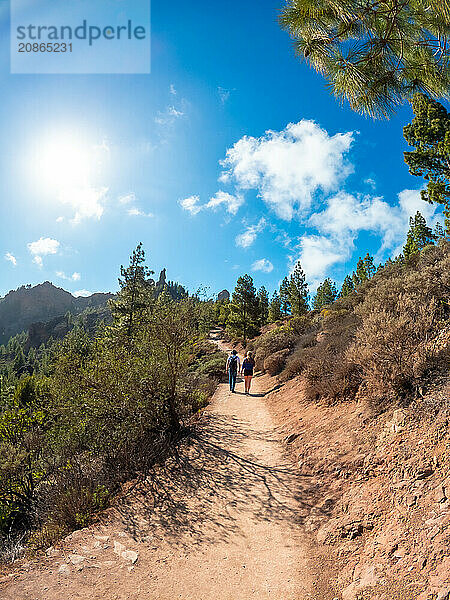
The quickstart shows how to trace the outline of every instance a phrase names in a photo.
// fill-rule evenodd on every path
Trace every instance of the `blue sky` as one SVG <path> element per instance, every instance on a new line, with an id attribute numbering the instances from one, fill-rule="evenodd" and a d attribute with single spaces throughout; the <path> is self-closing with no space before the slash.
<path id="1" fill-rule="evenodd" d="M 157 271 L 166 266 L 169 278 L 178 280 L 192 290 L 208 285 L 211 293 L 233 288 L 238 275 L 248 272 L 271 292 L 300 257 L 312 289 L 328 275 L 339 283 L 352 270 L 359 256 L 369 251 L 381 261 L 394 254 L 403 243 L 410 214 L 420 208 L 431 223 L 436 219 L 433 208 L 419 200 L 420 179 L 410 176 L 402 158 L 406 146 L 401 129 L 413 116 L 407 106 L 388 122 L 368 120 L 339 105 L 326 89 L 323 79 L 294 57 L 288 36 L 279 29 L 276 20 L 280 2 L 270 0 L 215 3 L 199 0 L 195 3 L 153 1 L 152 6 L 152 69 L 150 75 L 10 75 L 9 69 L 8 3 L 1 0 L 0 73 L 3 99 L 0 106 L 1 172 L 0 238 L 1 276 L 0 296 L 23 284 L 49 280 L 72 292 L 116 290 L 119 268 L 139 241 L 143 242 L 150 267 Z"/>

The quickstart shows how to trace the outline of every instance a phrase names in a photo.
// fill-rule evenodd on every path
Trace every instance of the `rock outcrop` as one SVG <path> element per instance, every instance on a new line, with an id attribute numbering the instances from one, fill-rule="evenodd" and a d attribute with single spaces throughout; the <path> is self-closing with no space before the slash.
<path id="1" fill-rule="evenodd" d="M 23 286 L 14 291 L 10 291 L 4 298 L 0 299 L 0 343 L 6 343 L 10 337 L 27 329 L 34 323 L 47 323 L 57 317 L 61 317 L 67 313 L 78 314 L 88 308 L 95 308 L 106 305 L 108 299 L 112 298 L 114 294 L 104 293 L 97 293 L 87 297 L 75 297 L 63 289 L 55 286 L 47 281 L 36 286 Z"/>
<path id="2" fill-rule="evenodd" d="M 229 290 L 224 289 L 218 294 L 217 299 L 219 301 L 229 301 L 230 299 L 230 293 L 227 291 Z"/>

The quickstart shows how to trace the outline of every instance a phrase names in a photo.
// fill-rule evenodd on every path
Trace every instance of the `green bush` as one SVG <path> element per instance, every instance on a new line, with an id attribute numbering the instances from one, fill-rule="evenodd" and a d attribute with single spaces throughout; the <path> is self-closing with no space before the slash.
<path id="1" fill-rule="evenodd" d="M 210 378 L 220 381 L 224 380 L 226 367 L 227 355 L 225 352 L 217 351 L 215 353 L 204 356 L 201 360 L 196 362 L 195 369 L 195 373 Z"/>

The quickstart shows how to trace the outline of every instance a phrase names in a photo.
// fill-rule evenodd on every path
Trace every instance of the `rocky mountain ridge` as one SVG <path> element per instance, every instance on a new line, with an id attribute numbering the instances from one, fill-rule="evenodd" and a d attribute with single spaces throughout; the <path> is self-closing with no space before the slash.
<path id="1" fill-rule="evenodd" d="M 6 343 L 10 337 L 28 329 L 33 323 L 45 323 L 68 313 L 77 314 L 88 308 L 97 308 L 106 305 L 107 301 L 115 296 L 110 293 L 96 293 L 86 297 L 76 297 L 65 290 L 54 285 L 49 280 L 35 286 L 22 286 L 16 290 L 11 291 L 0 299 L 0 343 Z"/>

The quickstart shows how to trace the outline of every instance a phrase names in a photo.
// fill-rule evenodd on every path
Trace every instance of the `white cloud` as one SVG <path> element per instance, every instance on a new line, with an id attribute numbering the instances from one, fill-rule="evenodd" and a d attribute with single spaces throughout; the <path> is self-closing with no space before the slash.
<path id="1" fill-rule="evenodd" d="M 244 232 L 236 236 L 235 241 L 236 245 L 245 249 L 249 247 L 253 244 L 256 239 L 258 234 L 263 230 L 266 224 L 266 220 L 263 216 L 256 225 L 247 226 Z"/>
<path id="2" fill-rule="evenodd" d="M 221 206 L 224 206 L 227 212 L 233 215 L 235 215 L 240 207 L 243 203 L 243 198 L 238 195 L 234 196 L 226 192 L 219 191 L 205 204 L 200 204 L 200 199 L 198 195 L 194 195 L 179 201 L 181 207 L 189 212 L 193 215 L 197 214 L 201 211 L 210 209 L 215 210 Z"/>
<path id="3" fill-rule="evenodd" d="M 366 178 L 364 181 L 365 184 L 370 186 L 374 191 L 376 187 L 376 181 L 372 178 L 368 177 L 370 178 Z"/>
<path id="4" fill-rule="evenodd" d="M 224 88 L 219 86 L 218 88 L 218 92 L 221 103 L 224 104 L 227 102 L 231 94 L 231 92 L 232 90 Z"/>
<path id="5" fill-rule="evenodd" d="M 354 139 L 354 132 L 341 133 L 331 136 L 313 121 L 302 120 L 297 123 L 289 123 L 283 131 L 267 131 L 265 135 L 258 138 L 245 136 L 227 150 L 226 157 L 221 163 L 224 168 L 220 180 L 224 182 L 233 182 L 240 189 L 256 189 L 268 206 L 273 209 L 280 218 L 290 220 L 296 215 L 310 210 L 313 195 L 318 191 L 329 192 L 335 190 L 342 181 L 353 171 L 353 167 L 345 158 Z"/>
<path id="6" fill-rule="evenodd" d="M 235 215 L 240 207 L 243 203 L 243 198 L 239 195 L 232 195 L 226 192 L 218 191 L 209 201 L 204 208 L 214 210 L 220 206 L 224 205 L 228 213 Z"/>
<path id="7" fill-rule="evenodd" d="M 29 251 L 34 255 L 41 255 L 56 254 L 59 248 L 60 244 L 57 240 L 50 238 L 45 238 L 41 237 L 40 239 L 34 242 L 29 242 L 28 247 Z"/>
<path id="8" fill-rule="evenodd" d="M 18 265 L 17 264 L 17 260 L 15 256 L 11 253 L 6 251 L 4 259 L 8 261 L 14 266 Z"/>
<path id="9" fill-rule="evenodd" d="M 172 95 L 176 95 L 177 93 L 177 91 L 174 85 L 175 84 L 170 84 L 170 94 Z"/>
<path id="10" fill-rule="evenodd" d="M 164 111 L 159 111 L 154 119 L 156 124 L 165 126 L 170 125 L 174 125 L 175 121 L 184 116 L 185 116 L 185 112 L 176 108 L 175 106 L 169 104 Z"/>
<path id="11" fill-rule="evenodd" d="M 67 276 L 63 271 L 57 271 L 56 274 L 59 278 L 66 280 L 75 281 L 79 281 L 81 278 L 81 274 L 77 272 L 74 272 L 71 276 Z"/>
<path id="12" fill-rule="evenodd" d="M 416 190 L 406 189 L 398 194 L 400 208 L 404 213 L 410 216 L 414 216 L 418 210 L 427 220 L 427 221 L 432 219 L 436 211 L 436 205 L 430 204 L 422 200 L 420 192 L 422 190 Z"/>
<path id="13" fill-rule="evenodd" d="M 109 188 L 94 188 L 86 187 L 84 188 L 69 188 L 61 191 L 60 196 L 61 203 L 68 204 L 74 211 L 74 215 L 71 223 L 78 224 L 84 219 L 94 218 L 99 219 L 103 216 L 104 208 L 103 203 Z"/>
<path id="14" fill-rule="evenodd" d="M 270 273 L 273 269 L 273 265 L 268 259 L 264 258 L 258 260 L 253 263 L 252 268 L 253 271 L 261 271 L 266 273 Z"/>
<path id="15" fill-rule="evenodd" d="M 198 195 L 194 195 L 179 201 L 179 203 L 183 209 L 188 211 L 193 215 L 197 214 L 201 211 L 203 207 L 199 205 L 200 199 Z"/>
<path id="16" fill-rule="evenodd" d="M 41 237 L 39 240 L 32 242 L 28 243 L 27 246 L 30 252 L 33 256 L 33 262 L 40 267 L 44 266 L 42 258 L 44 256 L 56 254 L 58 252 L 60 245 L 59 241 L 51 238 L 45 238 Z"/>
<path id="17" fill-rule="evenodd" d="M 396 256 L 402 251 L 409 225 L 409 217 L 419 210 L 427 220 L 431 227 L 438 219 L 435 213 L 437 207 L 425 203 L 420 197 L 420 190 L 404 190 L 398 194 L 398 203 L 394 205 L 389 204 L 381 197 L 366 195 L 356 195 L 340 192 L 328 199 L 327 207 L 321 212 L 313 214 L 307 224 L 314 226 L 319 234 L 306 234 L 301 237 L 299 245 L 300 252 L 299 257 L 309 281 L 313 288 L 329 274 L 329 270 L 333 265 L 347 261 L 352 255 L 358 235 L 362 230 L 376 235 L 380 237 L 380 247 L 375 257 L 375 261 L 383 261 L 389 256 Z"/>
<path id="18" fill-rule="evenodd" d="M 323 236 L 315 235 L 304 235 L 300 240 L 300 251 L 299 258 L 310 286 L 314 289 L 325 277 L 330 267 L 337 263 L 345 261 L 349 258 L 348 250 L 345 246 L 341 247 L 332 239 Z"/>
<path id="19" fill-rule="evenodd" d="M 134 193 L 132 192 L 129 193 L 119 197 L 118 200 L 120 204 L 128 204 L 136 201 L 136 197 Z"/>
<path id="20" fill-rule="evenodd" d="M 73 296 L 78 297 L 88 297 L 92 295 L 93 293 L 93 292 L 83 289 L 81 290 L 80 290 L 73 292 Z"/>
<path id="21" fill-rule="evenodd" d="M 395 211 L 391 205 L 384 201 L 382 197 L 364 196 L 353 195 L 345 192 L 340 192 L 328 199 L 328 206 L 323 212 L 313 214 L 308 221 L 319 230 L 335 236 L 351 235 L 361 230 L 374 231 L 383 235 L 388 233 L 392 228 L 391 219 Z"/>
<path id="22" fill-rule="evenodd" d="M 154 217 L 153 213 L 149 212 L 150 213 L 146 213 L 139 209 L 135 207 L 132 207 L 128 209 L 127 213 L 131 216 L 142 216 L 150 218 Z"/>

